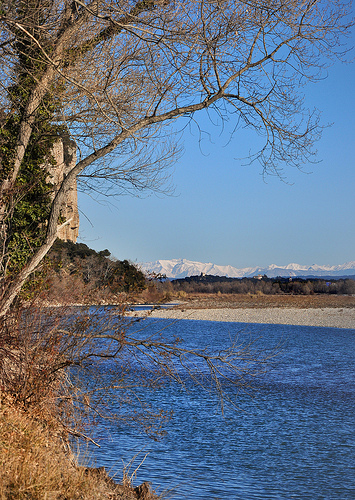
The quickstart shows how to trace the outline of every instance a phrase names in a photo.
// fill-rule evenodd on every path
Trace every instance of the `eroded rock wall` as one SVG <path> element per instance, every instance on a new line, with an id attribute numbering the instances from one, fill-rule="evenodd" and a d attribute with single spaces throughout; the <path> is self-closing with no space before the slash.
<path id="1" fill-rule="evenodd" d="M 54 192 L 53 197 L 56 194 L 64 178 L 68 173 L 76 164 L 76 146 L 75 141 L 71 140 L 68 136 L 63 136 L 53 147 L 52 153 L 56 161 L 56 165 L 48 168 L 51 183 L 53 183 Z M 61 209 L 61 215 L 65 220 L 70 221 L 67 225 L 58 230 L 58 238 L 63 240 L 76 242 L 79 230 L 79 217 L 77 191 L 77 183 L 75 179 L 68 191 L 66 199 Z"/>

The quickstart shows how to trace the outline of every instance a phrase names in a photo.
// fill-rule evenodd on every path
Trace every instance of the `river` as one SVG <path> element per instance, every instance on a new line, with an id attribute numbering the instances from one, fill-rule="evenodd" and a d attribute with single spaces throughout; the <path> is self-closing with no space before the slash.
<path id="1" fill-rule="evenodd" d="M 177 500 L 277 500 L 355 500 L 355 330 L 285 325 L 269 325 L 183 320 L 174 323 L 161 319 L 147 319 L 146 324 L 152 332 L 165 327 L 165 335 L 182 337 L 188 346 L 198 348 L 206 344 L 216 350 L 223 348 L 235 337 L 252 339 L 258 349 L 266 353 L 279 346 L 277 355 L 270 363 L 265 373 L 252 379 L 253 393 L 235 393 L 239 410 L 227 409 L 223 416 L 213 395 L 190 383 L 185 391 L 177 383 L 170 383 L 148 394 L 154 406 L 173 411 L 173 418 L 165 425 L 166 435 L 159 441 L 151 440 L 135 429 L 102 422 L 96 428 L 95 439 L 100 441 L 101 448 L 91 449 L 96 466 L 105 466 L 113 475 L 138 454 L 131 467 L 132 472 L 148 452 L 148 455 L 137 471 L 135 485 L 148 480 L 158 492 L 172 490 L 169 498 Z M 226 390 L 235 390 L 231 384 Z"/>

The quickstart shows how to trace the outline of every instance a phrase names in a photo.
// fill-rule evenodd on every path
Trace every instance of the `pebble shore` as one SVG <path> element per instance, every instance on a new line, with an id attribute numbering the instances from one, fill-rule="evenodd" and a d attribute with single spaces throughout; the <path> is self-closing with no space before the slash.
<path id="1" fill-rule="evenodd" d="M 318 309 L 312 308 L 308 309 L 290 308 L 265 308 L 253 309 L 245 308 L 191 309 L 185 308 L 182 303 L 178 308 L 160 309 L 154 311 L 151 317 L 181 320 L 182 319 L 215 321 L 270 324 L 280 324 L 297 325 L 329 327 L 351 329 L 355 329 L 355 308 L 324 308 Z"/>

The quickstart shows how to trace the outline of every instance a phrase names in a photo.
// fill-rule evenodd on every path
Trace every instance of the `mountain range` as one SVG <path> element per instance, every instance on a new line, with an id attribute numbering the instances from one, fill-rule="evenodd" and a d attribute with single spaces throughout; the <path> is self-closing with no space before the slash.
<path id="1" fill-rule="evenodd" d="M 315 265 L 308 266 L 292 263 L 285 266 L 281 266 L 273 264 L 266 267 L 248 267 L 239 269 L 229 265 L 225 266 L 218 265 L 211 263 L 204 263 L 192 261 L 184 259 L 172 259 L 170 260 L 159 260 L 152 262 L 141 263 L 140 266 L 142 270 L 164 275 L 171 279 L 184 278 L 190 276 L 200 275 L 202 273 L 207 275 L 222 276 L 239 278 L 246 277 L 251 277 L 259 275 L 265 275 L 271 278 L 280 276 L 285 277 L 342 277 L 355 275 L 355 261 L 349 262 L 342 265 Z"/>

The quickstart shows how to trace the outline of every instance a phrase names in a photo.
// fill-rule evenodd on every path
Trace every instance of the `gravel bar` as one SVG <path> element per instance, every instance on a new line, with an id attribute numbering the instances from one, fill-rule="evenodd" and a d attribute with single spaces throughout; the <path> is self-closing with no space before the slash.
<path id="1" fill-rule="evenodd" d="M 190 309 L 184 309 L 183 304 L 178 308 L 160 309 L 153 311 L 151 317 L 158 318 L 199 320 L 232 322 L 270 324 L 282 324 L 312 326 L 330 327 L 350 329 L 355 329 L 355 308 L 323 308 L 319 309 L 311 308 L 307 309 L 291 308 L 246 308 Z"/>

